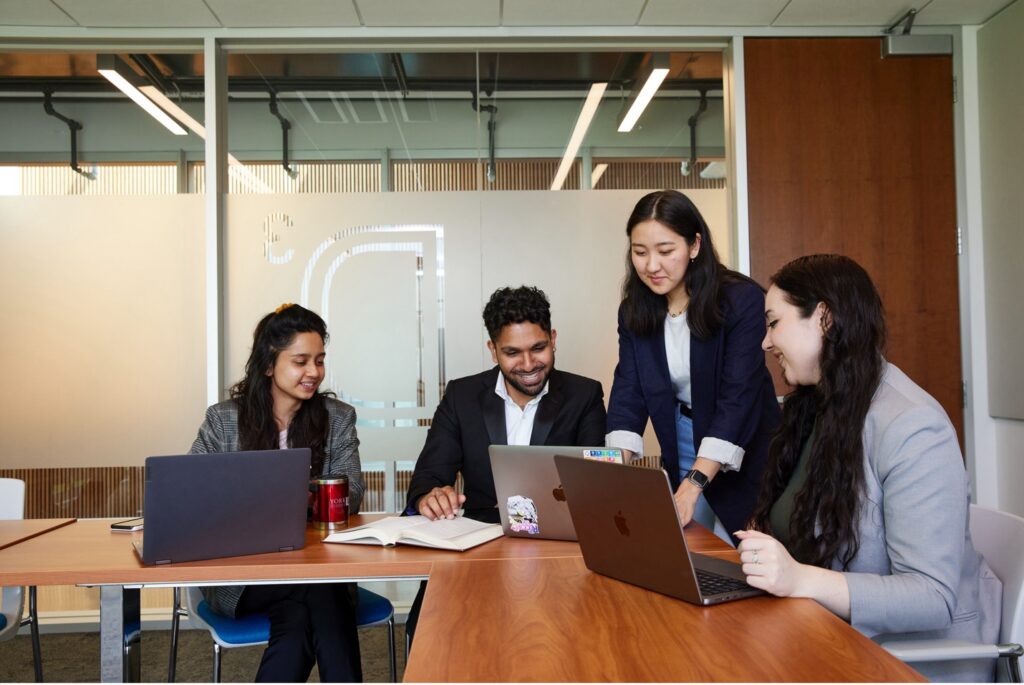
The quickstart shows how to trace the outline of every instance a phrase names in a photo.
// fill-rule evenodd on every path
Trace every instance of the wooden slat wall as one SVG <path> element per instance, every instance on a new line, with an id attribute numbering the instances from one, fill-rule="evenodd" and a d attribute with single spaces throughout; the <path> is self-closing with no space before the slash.
<path id="1" fill-rule="evenodd" d="M 433 191 L 457 191 L 476 190 L 478 186 L 485 191 L 548 190 L 561 161 L 551 159 L 496 160 L 496 177 L 494 182 L 480 181 L 486 164 L 475 160 L 427 161 L 393 161 L 391 167 L 393 189 L 398 192 Z M 708 163 L 699 162 L 695 171 L 686 177 L 681 174 L 679 161 L 609 161 L 607 169 L 598 181 L 596 189 L 648 189 L 652 188 L 703 189 L 725 188 L 725 179 L 703 179 L 698 174 Z M 581 162 L 577 161 L 572 167 L 564 185 L 564 189 L 580 189 Z"/>
<path id="2" fill-rule="evenodd" d="M 25 518 L 58 518 L 129 517 L 141 515 L 144 468 L 140 466 L 130 467 L 84 467 L 21 469 L 0 469 L 0 477 L 22 479 L 26 484 Z"/>
<path id="3" fill-rule="evenodd" d="M 286 194 L 312 194 L 380 192 L 380 161 L 345 161 L 325 162 L 316 161 L 312 162 L 292 162 L 291 166 L 295 173 L 294 177 L 288 174 L 279 162 L 244 162 L 244 172 L 239 173 L 233 166 L 229 168 L 228 186 L 230 194 L 252 194 L 263 193 Z M 200 163 L 189 164 L 189 191 L 195 193 L 205 192 L 205 166 Z"/>
<path id="4" fill-rule="evenodd" d="M 131 517 L 143 515 L 144 466 L 130 466 L 126 467 L 80 467 L 25 469 L 0 469 L 0 477 L 22 479 L 26 484 L 25 518 L 86 518 Z M 362 511 L 385 511 L 385 472 L 375 470 L 362 473 L 367 486 Z"/>
<path id="5" fill-rule="evenodd" d="M 707 162 L 698 162 L 693 172 L 685 177 L 680 173 L 680 161 L 663 162 L 659 161 L 610 161 L 608 167 L 599 179 L 594 189 L 658 189 L 669 188 L 681 190 L 696 189 L 721 189 L 726 187 L 725 179 L 702 179 L 698 173 L 707 166 Z"/>
<path id="6" fill-rule="evenodd" d="M 20 167 L 21 177 L 21 194 L 26 195 L 164 195 L 177 193 L 177 177 L 176 166 L 172 163 L 136 163 L 132 164 L 105 164 L 83 165 L 83 169 L 89 172 L 89 177 L 77 173 L 66 164 L 26 165 Z"/>

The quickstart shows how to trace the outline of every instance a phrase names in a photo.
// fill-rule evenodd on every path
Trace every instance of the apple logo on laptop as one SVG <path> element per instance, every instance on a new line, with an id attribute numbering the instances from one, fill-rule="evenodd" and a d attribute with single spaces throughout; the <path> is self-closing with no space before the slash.
<path id="1" fill-rule="evenodd" d="M 560 483 L 557 488 L 553 489 L 552 494 L 555 500 L 561 502 L 565 502 L 566 498 L 563 487 Z"/>
<path id="2" fill-rule="evenodd" d="M 621 534 L 625 536 L 629 536 L 630 532 L 627 524 L 626 519 L 621 510 L 620 509 L 614 518 L 614 522 L 616 527 Z"/>

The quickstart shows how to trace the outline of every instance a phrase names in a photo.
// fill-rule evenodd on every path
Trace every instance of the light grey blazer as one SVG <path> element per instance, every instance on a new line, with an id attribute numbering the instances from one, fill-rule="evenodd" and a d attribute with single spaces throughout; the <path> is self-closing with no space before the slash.
<path id="1" fill-rule="evenodd" d="M 353 407 L 336 399 L 328 397 L 324 399 L 329 417 L 329 427 L 325 458 L 321 475 L 325 477 L 344 475 L 349 478 L 349 500 L 351 513 L 357 513 L 365 490 L 358 449 L 359 441 L 355 429 L 356 415 Z M 189 453 L 219 453 L 240 451 L 240 439 L 238 429 L 238 407 L 232 399 L 211 406 L 206 410 L 205 419 L 191 448 Z M 233 617 L 245 586 L 202 587 L 202 592 L 213 610 L 225 616 Z"/>
<path id="2" fill-rule="evenodd" d="M 969 488 L 956 433 L 941 405 L 896 367 L 888 363 L 866 418 L 863 436 L 865 459 L 866 501 L 862 504 L 858 528 L 860 548 L 845 575 L 848 582 L 851 602 L 851 625 L 878 642 L 894 639 L 948 638 L 995 643 L 998 638 L 1001 608 L 1001 583 L 972 545 L 968 523 Z M 981 661 L 914 664 L 914 668 L 935 680 L 991 681 L 994 661 Z"/>

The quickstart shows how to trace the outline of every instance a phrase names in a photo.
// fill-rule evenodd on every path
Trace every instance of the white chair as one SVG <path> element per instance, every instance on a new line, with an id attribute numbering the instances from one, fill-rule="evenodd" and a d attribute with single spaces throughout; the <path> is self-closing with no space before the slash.
<path id="1" fill-rule="evenodd" d="M 172 615 L 171 645 L 168 682 L 175 682 L 177 639 L 180 618 L 186 616 L 198 627 L 207 629 L 214 641 L 213 682 L 220 682 L 222 649 L 260 645 L 268 643 L 270 632 L 270 620 L 265 614 L 251 615 L 240 618 L 231 618 L 219 615 L 210 608 L 199 587 L 175 588 L 175 604 Z M 357 625 L 362 628 L 386 624 L 388 629 L 389 659 L 391 682 L 395 682 L 397 669 L 394 639 L 394 607 L 387 598 L 361 587 L 358 588 Z M 180 603 L 183 592 L 185 609 Z"/>
<path id="2" fill-rule="evenodd" d="M 0 641 L 13 638 L 22 626 L 30 626 L 36 682 L 43 682 L 36 596 L 36 586 L 28 587 L 29 605 L 28 617 L 23 617 L 25 587 L 3 587 L 0 602 Z M 25 485 L 23 480 L 7 478 L 0 478 L 0 520 L 19 520 L 24 518 Z"/>
<path id="3" fill-rule="evenodd" d="M 882 644 L 890 653 L 907 663 L 931 661 L 951 661 L 982 658 L 999 659 L 1005 663 L 1008 679 L 1013 682 L 1022 682 L 1019 659 L 1024 653 L 1024 587 L 1024 519 L 1015 515 L 971 504 L 970 511 L 970 531 L 976 549 L 985 559 L 1003 585 L 1002 611 L 999 644 L 991 645 L 955 640 L 894 641 Z"/>

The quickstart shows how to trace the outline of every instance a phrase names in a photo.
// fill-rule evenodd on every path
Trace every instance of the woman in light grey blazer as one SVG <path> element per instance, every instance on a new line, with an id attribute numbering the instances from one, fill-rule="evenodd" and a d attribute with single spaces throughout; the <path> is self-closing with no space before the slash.
<path id="1" fill-rule="evenodd" d="M 328 337 L 325 323 L 316 313 L 290 303 L 265 316 L 256 327 L 252 349 L 242 380 L 231 389 L 231 399 L 209 407 L 190 453 L 228 452 L 309 446 L 312 456 L 310 478 L 348 476 L 350 512 L 357 512 L 364 492 L 355 426 L 354 408 L 318 390 L 324 376 L 325 343 Z M 304 584 L 294 585 L 223 586 L 201 589 L 214 612 L 233 617 L 265 612 L 271 620 L 270 639 L 255 678 L 256 682 L 305 682 L 316 662 L 322 682 L 357 682 L 362 680 L 354 598 L 348 584 Z"/>
<path id="2" fill-rule="evenodd" d="M 776 595 L 813 598 L 875 640 L 949 638 L 994 643 L 999 633 L 1001 585 L 971 543 L 968 524 L 968 484 L 955 432 L 940 404 L 884 358 L 885 324 L 880 296 L 867 273 L 851 259 L 836 255 L 815 255 L 791 261 L 774 275 L 766 299 L 767 332 L 762 346 L 778 359 L 787 382 L 797 388 L 785 400 L 780 428 L 771 448 L 765 478 L 750 530 L 737 533 L 747 583 Z M 916 669 L 936 680 L 992 680 L 994 661 L 915 664 Z"/>

